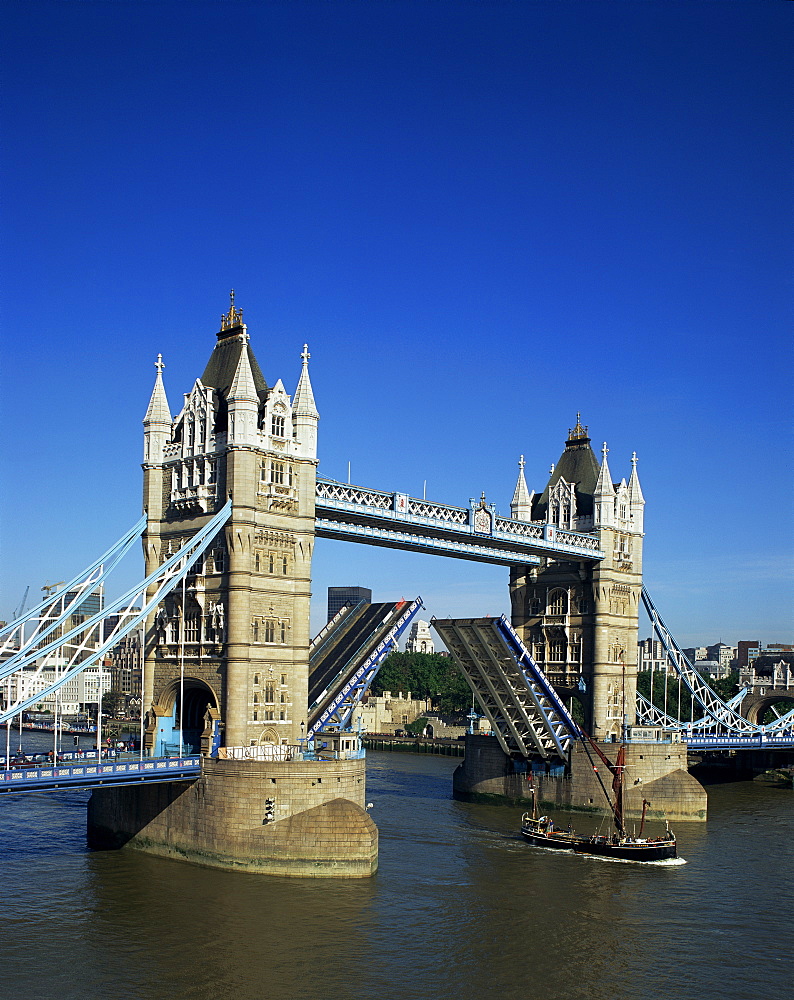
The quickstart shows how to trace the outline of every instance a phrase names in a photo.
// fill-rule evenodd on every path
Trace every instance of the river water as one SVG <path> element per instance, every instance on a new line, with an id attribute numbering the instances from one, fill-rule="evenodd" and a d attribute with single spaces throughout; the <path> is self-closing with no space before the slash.
<path id="1" fill-rule="evenodd" d="M 517 838 L 520 810 L 460 803 L 451 799 L 451 776 L 458 759 L 372 752 L 368 759 L 368 799 L 380 831 L 380 869 L 374 878 L 362 880 L 292 880 L 204 869 L 131 851 L 89 852 L 85 845 L 85 791 L 0 797 L 0 851 L 4 884 L 0 971 L 3 996 L 49 1000 L 117 1000 L 431 1000 L 474 997 L 498 1000 L 636 1000 L 788 1000 L 792 995 L 794 794 L 744 782 L 709 787 L 709 823 L 676 825 L 680 854 L 686 863 L 639 865 L 538 850 Z M 573 824 L 583 833 L 588 822 L 577 816 Z"/>

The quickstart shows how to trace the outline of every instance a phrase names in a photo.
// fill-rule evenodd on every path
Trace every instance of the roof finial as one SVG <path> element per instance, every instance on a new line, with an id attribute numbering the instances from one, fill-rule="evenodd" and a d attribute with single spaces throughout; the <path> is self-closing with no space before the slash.
<path id="1" fill-rule="evenodd" d="M 523 471 L 525 467 L 525 462 L 523 454 L 520 457 L 519 463 L 519 467 L 521 471 Z"/>
<path id="2" fill-rule="evenodd" d="M 306 366 L 311 356 L 308 350 L 308 345 L 304 343 L 303 351 L 301 354 L 301 356 L 304 366 Z"/>
<path id="3" fill-rule="evenodd" d="M 158 352 L 157 360 L 154 365 L 157 370 L 158 374 L 161 375 L 162 371 L 165 367 L 165 365 L 162 360 L 162 354 Z"/>
<path id="4" fill-rule="evenodd" d="M 632 465 L 636 470 L 637 461 L 638 461 L 636 452 L 635 450 L 632 454 Z"/>
<path id="5" fill-rule="evenodd" d="M 236 309 L 234 304 L 235 298 L 235 292 L 232 288 L 230 291 L 230 308 L 228 314 L 222 314 L 221 321 L 221 331 L 228 330 L 242 325 L 242 321 L 243 313 L 241 309 Z"/>
<path id="6" fill-rule="evenodd" d="M 581 426 L 581 413 L 577 411 L 577 418 L 576 425 L 573 429 L 569 429 L 569 440 L 580 440 L 588 437 L 588 426 Z"/>
<path id="7" fill-rule="evenodd" d="M 602 455 L 604 460 L 606 460 L 607 454 L 609 449 L 608 449 L 606 441 L 603 442 L 602 451 Z"/>

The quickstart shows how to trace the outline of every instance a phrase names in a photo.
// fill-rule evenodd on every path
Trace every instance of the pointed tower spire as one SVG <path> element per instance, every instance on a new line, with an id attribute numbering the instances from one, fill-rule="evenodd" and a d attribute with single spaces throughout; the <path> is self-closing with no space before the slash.
<path id="1" fill-rule="evenodd" d="M 609 525 L 613 523 L 614 517 L 614 502 L 615 492 L 607 460 L 608 446 L 604 441 L 602 451 L 602 462 L 594 494 L 594 512 L 596 525 Z"/>
<path id="2" fill-rule="evenodd" d="M 165 366 L 161 359 L 163 355 L 159 354 L 155 366 L 157 373 L 155 383 L 143 423 L 144 427 L 144 462 L 162 462 L 164 448 L 170 436 L 172 418 L 162 379 L 162 371 Z"/>
<path id="3" fill-rule="evenodd" d="M 308 350 L 308 345 L 304 344 L 302 355 L 302 369 L 293 404 L 293 410 L 296 415 L 301 416 L 319 417 L 314 398 L 308 370 L 308 361 L 311 356 Z"/>
<path id="4" fill-rule="evenodd" d="M 258 402 L 258 396 L 248 354 L 248 333 L 243 326 L 243 348 L 241 352 L 234 378 L 229 391 L 228 400 L 230 404 L 235 401 Z"/>
<path id="5" fill-rule="evenodd" d="M 632 504 L 644 504 L 644 499 L 637 472 L 637 463 L 638 461 L 636 452 L 632 453 L 632 470 L 628 486 L 630 499 Z"/>
<path id="6" fill-rule="evenodd" d="M 157 361 L 154 365 L 157 371 L 156 380 L 144 420 L 144 424 L 158 422 L 165 422 L 170 426 L 172 419 L 162 379 L 162 371 L 165 366 L 162 360 L 162 354 L 158 354 Z"/>
<path id="7" fill-rule="evenodd" d="M 308 363 L 310 356 L 308 349 L 308 345 L 304 344 L 302 355 L 302 370 L 293 401 L 293 425 L 296 430 L 298 454 L 308 458 L 316 459 L 317 451 L 317 427 L 319 416 L 316 406 L 308 370 Z"/>
<path id="8" fill-rule="evenodd" d="M 534 491 L 530 494 L 527 487 L 524 472 L 525 462 L 522 454 L 519 461 L 519 474 L 513 497 L 511 503 L 511 515 L 513 519 L 523 520 L 527 521 L 531 520 L 531 506 L 534 495 Z"/>
<path id="9" fill-rule="evenodd" d="M 631 516 L 635 528 L 641 533 L 644 529 L 643 525 L 644 515 L 644 507 L 645 503 L 637 472 L 637 454 L 633 451 L 632 458 L 632 470 L 628 485 L 628 493 Z"/>
<path id="10" fill-rule="evenodd" d="M 229 445 L 256 445 L 257 435 L 257 420 L 259 400 L 248 354 L 248 334 L 243 326 L 242 341 L 242 348 L 233 380 L 229 390 L 228 401 L 228 435 L 227 440 Z"/>

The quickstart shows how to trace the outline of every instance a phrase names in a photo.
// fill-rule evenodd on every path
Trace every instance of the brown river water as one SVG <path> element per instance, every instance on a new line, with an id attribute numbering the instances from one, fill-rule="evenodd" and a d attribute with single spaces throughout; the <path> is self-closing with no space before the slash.
<path id="1" fill-rule="evenodd" d="M 294 1000 L 431 1000 L 467 997 L 501 1000 L 636 1000 L 789 1000 L 794 995 L 792 903 L 794 899 L 794 793 L 744 782 L 709 787 L 709 823 L 675 825 L 682 862 L 641 865 L 539 850 L 519 840 L 520 809 L 459 803 L 451 799 L 451 776 L 458 759 L 372 752 L 368 759 L 368 799 L 380 831 L 380 868 L 375 878 L 363 880 L 292 880 L 205 869 L 134 852 L 90 852 L 85 845 L 85 791 L 0 797 L 0 854 L 4 883 L 0 970 L 3 997 L 50 1000 Z M 584 833 L 589 820 L 574 816 L 573 825 Z"/>

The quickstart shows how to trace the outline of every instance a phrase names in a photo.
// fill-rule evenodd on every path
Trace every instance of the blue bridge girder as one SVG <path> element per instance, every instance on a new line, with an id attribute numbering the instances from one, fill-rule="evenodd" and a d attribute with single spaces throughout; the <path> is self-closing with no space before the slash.
<path id="1" fill-rule="evenodd" d="M 317 536 L 503 565 L 539 565 L 541 555 L 570 560 L 601 561 L 605 556 L 595 535 L 563 529 L 554 525 L 499 517 L 492 505 L 472 503 L 468 509 L 430 502 L 399 493 L 387 493 L 318 477 L 315 502 Z"/>
<path id="2" fill-rule="evenodd" d="M 547 761 L 557 757 L 567 762 L 572 743 L 583 734 L 542 670 L 534 660 L 506 618 L 497 618 L 432 620 L 431 624 L 442 638 L 458 664 L 503 750 L 507 755 L 518 754 L 526 758 L 538 755 Z"/>
<path id="3" fill-rule="evenodd" d="M 31 695 L 19 697 L 16 703 L 0 710 L 0 723 L 4 723 L 57 691 L 80 672 L 99 662 L 119 640 L 137 628 L 163 599 L 188 573 L 193 563 L 206 549 L 231 515 L 232 504 L 231 499 L 175 553 L 171 555 L 139 584 L 96 614 L 56 638 L 32 649 L 26 644 L 0 666 L 0 680 L 20 671 L 36 660 L 38 673 L 47 667 L 50 656 L 57 657 L 67 643 L 73 642 L 77 649 L 70 662 L 57 668 L 55 681 Z M 101 644 L 91 643 L 89 636 L 110 615 L 117 616 L 117 625 Z M 54 618 L 55 625 L 63 624 L 74 608 L 73 603 Z M 48 617 L 47 633 L 52 632 L 52 623 Z M 140 609 L 132 606 L 139 601 L 143 605 Z M 152 588 L 156 588 L 152 596 L 146 597 Z"/>
<path id="4" fill-rule="evenodd" d="M 688 746 L 693 748 L 728 749 L 741 747 L 754 748 L 775 746 L 782 748 L 794 746 L 794 709 L 766 726 L 752 723 L 737 711 L 741 698 L 734 698 L 725 703 L 712 689 L 689 661 L 664 623 L 647 590 L 643 586 L 642 599 L 654 630 L 665 648 L 668 659 L 681 681 L 688 689 L 693 700 L 704 712 L 704 717 L 694 722 L 674 720 L 672 728 L 676 729 Z M 647 704 L 641 704 L 637 707 L 647 717 L 650 711 Z M 770 740 L 775 737 L 774 745 Z"/>
<path id="5" fill-rule="evenodd" d="M 34 767 L 23 766 L 0 771 L 0 794 L 51 791 L 69 788 L 92 788 L 104 786 L 116 787 L 146 783 L 152 783 L 195 780 L 201 773 L 201 756 L 193 755 L 188 757 L 174 758 L 149 758 L 120 762 L 88 762 L 66 765 Z"/>

